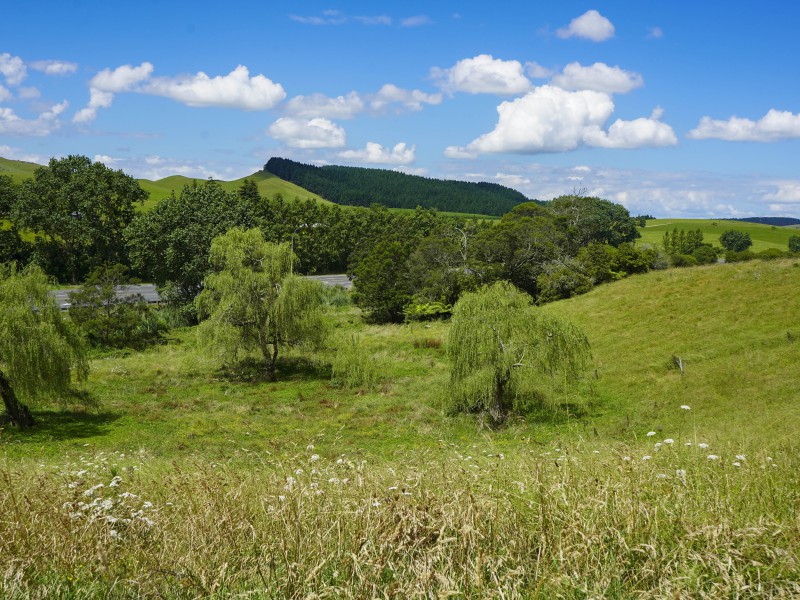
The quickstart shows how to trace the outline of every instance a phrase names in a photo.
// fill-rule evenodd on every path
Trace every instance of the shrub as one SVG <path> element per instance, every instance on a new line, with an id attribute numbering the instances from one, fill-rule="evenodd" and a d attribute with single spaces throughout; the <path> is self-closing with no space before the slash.
<path id="1" fill-rule="evenodd" d="M 800 235 L 792 235 L 788 241 L 788 248 L 790 252 L 795 253 L 800 253 Z"/>
<path id="2" fill-rule="evenodd" d="M 670 261 L 673 267 L 687 267 L 696 266 L 698 263 L 697 259 L 694 256 L 681 254 L 674 254 L 670 256 Z"/>
<path id="3" fill-rule="evenodd" d="M 386 368 L 383 360 L 379 359 L 366 350 L 360 337 L 356 335 L 351 335 L 339 341 L 332 364 L 331 385 L 348 389 L 375 389 L 381 384 Z"/>
<path id="4" fill-rule="evenodd" d="M 755 254 L 748 250 L 738 252 L 734 251 L 729 251 L 725 253 L 725 262 L 728 263 L 742 262 L 751 260 L 755 258 Z"/>
<path id="5" fill-rule="evenodd" d="M 713 248 L 709 244 L 704 244 L 695 249 L 691 254 L 699 264 L 712 264 L 717 262 L 717 255 Z"/>
<path id="6" fill-rule="evenodd" d="M 788 253 L 777 248 L 768 248 L 756 254 L 756 257 L 763 260 L 771 260 L 781 258 L 785 258 Z"/>
<path id="7" fill-rule="evenodd" d="M 441 302 L 412 302 L 403 308 L 406 322 L 421 321 L 425 321 L 443 318 L 448 318 L 452 312 L 452 305 Z"/>

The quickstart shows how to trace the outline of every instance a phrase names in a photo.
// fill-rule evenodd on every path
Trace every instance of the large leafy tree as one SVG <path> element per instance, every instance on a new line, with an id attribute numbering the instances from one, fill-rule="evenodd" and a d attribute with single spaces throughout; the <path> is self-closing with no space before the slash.
<path id="1" fill-rule="evenodd" d="M 250 222 L 250 200 L 234 192 L 226 192 L 216 182 L 210 181 L 185 187 L 180 194 L 163 200 L 149 212 L 138 215 L 125 232 L 130 258 L 134 272 L 158 285 L 170 301 L 179 304 L 191 303 L 202 288 L 203 280 L 210 271 L 209 252 L 212 240 L 232 227 L 245 225 Z"/>
<path id="2" fill-rule="evenodd" d="M 577 374 L 589 356 L 589 343 L 584 333 L 568 322 L 547 315 L 532 305 L 532 298 L 507 282 L 498 282 L 463 295 L 455 305 L 447 345 L 447 351 L 451 366 L 450 392 L 452 405 L 457 410 L 488 413 L 495 423 L 502 422 L 510 410 L 529 403 L 545 376 L 558 375 L 567 378 Z"/>
<path id="3" fill-rule="evenodd" d="M 748 249 L 752 244 L 752 240 L 749 232 L 745 232 L 731 229 L 732 230 L 727 230 L 721 234 L 719 239 L 720 243 L 726 250 L 736 252 L 741 252 Z"/>
<path id="4" fill-rule="evenodd" d="M 59 276 L 75 283 L 93 267 L 105 263 L 126 262 L 125 248 L 121 234 L 134 217 L 136 204 L 144 202 L 148 195 L 133 178 L 119 170 L 115 171 L 84 156 L 72 155 L 61 159 L 51 159 L 48 166 L 37 169 L 32 178 L 24 181 L 11 211 L 11 218 L 17 227 L 36 233 L 42 248 L 46 249 L 45 254 L 62 259 Z"/>
<path id="5" fill-rule="evenodd" d="M 287 244 L 273 244 L 265 241 L 259 228 L 245 230 L 234 228 L 214 239 L 210 249 L 209 260 L 213 271 L 205 279 L 205 287 L 196 300 L 199 316 L 205 319 L 197 329 L 201 340 L 208 346 L 216 349 L 225 362 L 236 360 L 240 351 L 260 351 L 265 359 L 267 380 L 274 380 L 279 352 L 285 346 L 305 344 L 318 345 L 323 341 L 326 329 L 322 314 L 321 283 L 290 274 L 292 265 L 296 258 Z"/>
<path id="6" fill-rule="evenodd" d="M 38 266 L 32 265 L 21 271 L 12 264 L 0 265 L 0 392 L 5 408 L 5 420 L 22 429 L 32 426 L 34 421 L 28 408 L 20 399 L 41 397 L 51 394 L 61 394 L 68 390 L 73 375 L 78 379 L 84 379 L 88 371 L 82 340 L 71 325 L 64 320 L 53 296 L 49 293 L 51 281 Z"/>
<path id="7" fill-rule="evenodd" d="M 581 247 L 593 242 L 605 243 L 615 247 L 625 242 L 631 242 L 640 237 L 636 221 L 623 206 L 597 197 L 587 197 L 579 195 L 570 195 L 557 198 L 549 202 L 550 209 L 563 220 L 573 245 L 577 247 Z"/>

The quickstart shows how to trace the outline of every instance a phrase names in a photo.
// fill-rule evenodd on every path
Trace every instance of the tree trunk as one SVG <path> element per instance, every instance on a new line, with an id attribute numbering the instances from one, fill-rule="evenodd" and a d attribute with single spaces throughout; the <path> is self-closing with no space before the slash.
<path id="1" fill-rule="evenodd" d="M 495 387 L 493 404 L 489 411 L 489 415 L 492 421 L 492 425 L 496 427 L 502 425 L 505 420 L 507 415 L 507 411 L 503 401 L 505 393 L 505 388 L 508 378 L 497 377 Z"/>
<path id="2" fill-rule="evenodd" d="M 262 353 L 264 356 L 267 366 L 267 381 L 276 381 L 276 365 L 278 356 L 279 348 L 277 343 L 272 343 L 272 349 L 271 353 L 268 346 L 262 346 Z"/>
<path id="3" fill-rule="evenodd" d="M 0 396 L 2 396 L 6 411 L 6 417 L 13 425 L 22 430 L 33 426 L 35 422 L 27 406 L 19 402 L 9 382 L 4 373 L 0 370 Z"/>

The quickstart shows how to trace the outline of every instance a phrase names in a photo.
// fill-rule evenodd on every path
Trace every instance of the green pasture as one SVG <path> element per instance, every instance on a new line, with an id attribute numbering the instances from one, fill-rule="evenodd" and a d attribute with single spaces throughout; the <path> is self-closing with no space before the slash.
<path id="1" fill-rule="evenodd" d="M 24 180 L 32 177 L 35 170 L 41 166 L 30 162 L 11 160 L 0 157 L 0 176 L 3 175 L 10 176 L 15 183 L 19 184 Z"/>
<path id="2" fill-rule="evenodd" d="M 447 323 L 378 326 L 364 324 L 356 308 L 342 307 L 329 314 L 333 335 L 323 351 L 288 351 L 280 362 L 277 383 L 262 380 L 256 358 L 224 370 L 199 346 L 192 328 L 173 331 L 169 342 L 142 353 L 122 351 L 95 354 L 88 383 L 66 405 L 55 401 L 33 406 L 39 424 L 28 432 L 0 429 L 0 531 L 0 594 L 5 597 L 132 598 L 468 597 L 473 598 L 720 598 L 797 597 L 800 592 L 800 464 L 798 450 L 800 362 L 800 260 L 773 260 L 653 272 L 599 287 L 587 294 L 540 309 L 569 318 L 587 331 L 594 357 L 579 383 L 556 398 L 560 408 L 514 417 L 500 430 L 487 429 L 478 415 L 453 415 L 445 409 L 448 382 Z M 367 387 L 341 388 L 331 382 L 331 364 L 347 350 L 377 368 L 377 381 Z"/>
<path id="3" fill-rule="evenodd" d="M 787 250 L 789 238 L 793 235 L 797 235 L 797 229 L 790 227 L 780 227 L 739 221 L 703 219 L 655 219 L 647 220 L 645 228 L 639 228 L 641 235 L 640 244 L 662 245 L 664 233 L 674 229 L 690 231 L 700 229 L 703 234 L 703 241 L 720 247 L 719 236 L 728 229 L 750 233 L 753 244 L 750 249 L 756 252 L 772 248 Z"/>

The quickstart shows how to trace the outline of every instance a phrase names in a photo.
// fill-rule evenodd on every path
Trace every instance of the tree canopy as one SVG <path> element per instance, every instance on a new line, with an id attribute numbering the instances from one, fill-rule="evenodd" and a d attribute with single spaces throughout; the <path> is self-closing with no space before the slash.
<path id="1" fill-rule="evenodd" d="M 85 379 L 88 369 L 83 341 L 69 322 L 65 321 L 50 291 L 51 281 L 38 266 L 32 265 L 19 271 L 14 264 L 0 265 L 0 393 L 4 402 L 7 419 L 17 427 L 26 428 L 34 424 L 27 406 L 20 399 L 33 399 L 51 394 L 60 395 L 68 390 L 73 376 L 78 380 Z"/>
<path id="2" fill-rule="evenodd" d="M 359 206 L 369 206 L 376 202 L 388 207 L 413 209 L 418 206 L 446 211 L 495 215 L 501 215 L 509 211 L 514 205 L 528 201 L 525 196 L 515 190 L 497 184 L 439 180 L 382 169 L 326 165 L 321 167 L 301 163 L 282 158 L 271 158 L 265 166 L 265 170 L 339 204 Z"/>
<path id="3" fill-rule="evenodd" d="M 322 296 L 319 282 L 290 274 L 292 264 L 296 259 L 287 244 L 274 244 L 265 241 L 260 230 L 255 228 L 247 230 L 235 228 L 214 239 L 210 249 L 209 259 L 213 272 L 206 277 L 203 291 L 197 298 L 198 313 L 203 320 L 197 330 L 201 340 L 208 346 L 216 349 L 220 358 L 227 363 L 236 360 L 240 351 L 260 350 L 266 363 L 267 379 L 274 380 L 279 350 L 284 346 L 304 344 L 319 345 L 324 338 L 326 327 L 322 317 Z"/>
<path id="4" fill-rule="evenodd" d="M 48 264 L 48 272 L 76 283 L 92 268 L 101 264 L 127 262 L 121 234 L 134 217 L 136 204 L 144 201 L 148 195 L 133 178 L 119 170 L 115 171 L 84 156 L 71 155 L 65 158 L 51 159 L 48 166 L 36 169 L 33 178 L 24 181 L 11 208 L 11 219 L 18 228 L 29 230 L 37 235 L 39 260 Z"/>
<path id="5" fill-rule="evenodd" d="M 576 375 L 584 365 L 589 355 L 589 343 L 584 333 L 570 323 L 547 315 L 532 305 L 532 298 L 509 283 L 502 281 L 464 294 L 454 306 L 451 326 L 447 342 L 447 352 L 451 363 L 450 390 L 452 406 L 457 410 L 487 412 L 495 423 L 502 421 L 510 410 L 530 403 L 532 398 L 540 397 L 537 391 L 545 377 L 559 375 L 565 378 Z"/>

